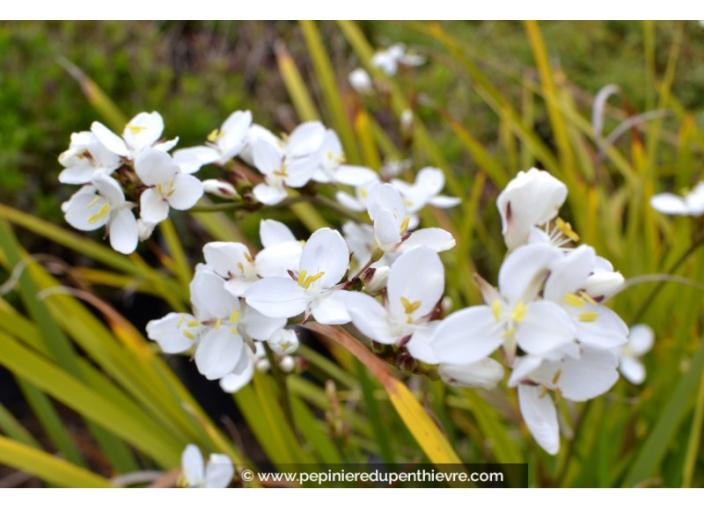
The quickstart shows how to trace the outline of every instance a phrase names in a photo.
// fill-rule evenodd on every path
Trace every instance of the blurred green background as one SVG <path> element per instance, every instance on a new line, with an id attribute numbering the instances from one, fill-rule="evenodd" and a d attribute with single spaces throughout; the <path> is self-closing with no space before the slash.
<path id="1" fill-rule="evenodd" d="M 182 147 L 197 144 L 234 109 L 252 109 L 257 123 L 288 130 L 297 120 L 276 64 L 273 48 L 276 41 L 283 41 L 316 96 L 317 80 L 312 79 L 312 65 L 296 22 L 1 22 L 0 33 L 0 202 L 49 218 L 55 217 L 59 205 L 74 189 L 59 185 L 57 156 L 68 147 L 70 133 L 86 129 L 99 116 L 85 99 L 78 84 L 59 63 L 62 57 L 77 65 L 106 92 L 128 116 L 144 111 L 158 110 L 165 118 L 167 136 L 180 135 Z M 643 47 L 643 25 L 638 22 L 576 22 L 541 22 L 541 28 L 554 68 L 564 70 L 575 90 L 575 97 L 588 105 L 600 87 L 612 83 L 620 86 L 625 109 L 640 112 L 653 108 L 654 91 L 649 89 Z M 516 104 L 520 102 L 522 77 L 536 75 L 533 57 L 520 22 L 448 22 L 445 29 L 468 44 L 484 71 L 499 90 Z M 488 148 L 497 145 L 497 117 L 477 94 L 469 89 L 451 64 L 429 66 L 413 76 L 413 89 L 448 110 Z M 695 22 L 688 21 L 672 89 L 674 95 L 688 111 L 700 111 L 704 103 L 704 64 L 704 30 Z M 380 48 L 401 40 L 431 53 L 438 44 L 415 29 L 412 24 L 368 22 L 359 24 L 374 45 Z M 346 76 L 359 62 L 334 22 L 319 25 L 342 87 Z M 676 22 L 661 22 L 655 26 L 655 75 L 663 75 Z M 456 137 L 438 122 L 432 136 L 448 151 L 447 159 L 460 165 L 468 158 Z M 546 114 L 538 115 L 535 129 L 547 142 L 552 138 Z M 433 128 L 434 111 L 418 105 L 417 112 Z M 438 54 L 440 64 L 448 58 Z"/>

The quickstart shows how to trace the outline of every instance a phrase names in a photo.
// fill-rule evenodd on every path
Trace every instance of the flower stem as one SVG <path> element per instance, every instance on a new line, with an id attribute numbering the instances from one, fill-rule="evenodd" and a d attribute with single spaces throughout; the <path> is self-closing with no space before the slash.
<path id="1" fill-rule="evenodd" d="M 280 394 L 280 402 L 284 413 L 292 431 L 296 431 L 292 410 L 289 392 L 288 393 L 286 375 L 281 369 L 280 366 L 277 362 L 273 352 L 267 343 L 264 341 L 264 345 L 267 357 L 271 367 L 272 374 L 279 388 Z"/>
<path id="2" fill-rule="evenodd" d="M 698 248 L 704 244 L 704 232 L 698 235 L 693 241 L 689 248 L 682 254 L 668 270 L 667 274 L 673 274 L 692 254 L 696 252 Z M 638 309 L 630 322 L 631 325 L 636 324 L 642 317 L 659 293 L 666 282 L 664 279 L 658 283 Z"/>

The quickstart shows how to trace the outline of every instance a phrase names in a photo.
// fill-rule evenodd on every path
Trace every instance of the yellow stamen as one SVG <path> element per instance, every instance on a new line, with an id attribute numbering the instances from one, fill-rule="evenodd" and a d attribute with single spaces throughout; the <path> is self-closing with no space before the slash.
<path id="1" fill-rule="evenodd" d="M 198 326 L 199 322 L 196 320 L 191 320 L 193 321 L 189 321 L 187 324 L 188 327 L 194 327 Z M 182 318 L 183 320 L 183 317 Z"/>
<path id="2" fill-rule="evenodd" d="M 539 398 L 542 398 L 547 395 L 547 394 L 549 390 L 546 386 L 542 386 L 542 391 L 540 395 L 539 394 Z"/>
<path id="3" fill-rule="evenodd" d="M 193 340 L 195 339 L 195 335 L 189 331 L 188 330 L 184 330 L 186 331 L 183 331 L 183 335 L 191 340 Z"/>
<path id="4" fill-rule="evenodd" d="M 557 384 L 557 383 L 560 378 L 561 374 L 561 370 L 557 370 L 557 371 L 554 375 L 552 382 L 553 385 Z"/>
<path id="5" fill-rule="evenodd" d="M 234 310 L 236 311 L 233 311 L 229 319 L 231 325 L 235 324 L 238 320 L 240 313 L 240 311 L 238 310 Z"/>
<path id="6" fill-rule="evenodd" d="M 138 134 L 142 131 L 146 129 L 146 127 L 136 126 L 127 123 L 126 128 L 128 129 L 132 132 L 133 136 Z"/>
<path id="7" fill-rule="evenodd" d="M 327 151 L 327 158 L 331 160 L 335 157 L 334 156 L 332 152 L 333 151 Z"/>
<path id="8" fill-rule="evenodd" d="M 400 234 L 405 234 L 405 233 L 408 228 L 410 220 L 410 216 L 406 216 L 408 217 L 405 217 L 401 224 L 400 229 Z"/>
<path id="9" fill-rule="evenodd" d="M 304 285 L 303 285 L 305 289 L 308 289 L 311 284 L 321 278 L 324 274 L 324 272 L 320 272 L 315 275 L 312 276 L 308 276 L 305 280 Z"/>
<path id="10" fill-rule="evenodd" d="M 218 129 L 215 129 L 211 131 L 207 137 L 207 140 L 213 143 L 220 139 L 224 136 L 224 132 L 222 132 Z"/>
<path id="11" fill-rule="evenodd" d="M 216 329 L 214 330 L 219 330 L 219 329 L 221 325 L 222 320 L 219 316 L 214 327 Z"/>
<path id="12" fill-rule="evenodd" d="M 574 294 L 565 294 L 563 298 L 563 302 L 568 305 L 573 307 L 580 308 L 584 307 L 585 303 L 584 299 Z"/>
<path id="13" fill-rule="evenodd" d="M 492 303 L 491 307 L 493 315 L 496 321 L 498 322 L 500 318 L 501 314 L 501 304 L 499 300 L 497 300 Z"/>
<path id="14" fill-rule="evenodd" d="M 101 197 L 98 195 L 96 195 L 92 201 L 87 205 L 87 208 L 89 208 L 96 204 L 100 199 Z"/>
<path id="15" fill-rule="evenodd" d="M 307 273 L 307 271 L 306 270 L 302 270 L 299 274 L 298 281 L 299 286 L 304 286 L 304 283 L 306 279 Z"/>
<path id="16" fill-rule="evenodd" d="M 286 167 L 286 163 L 282 163 L 280 170 L 277 170 L 273 172 L 273 174 L 282 177 L 288 177 L 288 175 L 286 172 L 287 168 Z"/>
<path id="17" fill-rule="evenodd" d="M 558 217 L 556 220 L 556 224 L 559 230 L 567 237 L 573 241 L 578 241 L 579 237 L 577 233 L 573 230 L 571 224 L 565 221 Z"/>
<path id="18" fill-rule="evenodd" d="M 584 291 L 580 291 L 579 293 L 582 298 L 590 304 L 593 305 L 597 305 L 597 302 L 590 296 Z"/>
<path id="19" fill-rule="evenodd" d="M 584 322 L 592 322 L 596 321 L 598 316 L 596 312 L 586 312 L 579 314 L 578 319 L 579 317 L 579 321 Z"/>
<path id="20" fill-rule="evenodd" d="M 368 192 L 364 189 L 360 189 L 359 192 L 361 198 L 366 199 Z"/>
<path id="21" fill-rule="evenodd" d="M 527 312 L 527 306 L 523 302 L 519 302 L 515 307 L 512 313 L 511 319 L 515 322 L 521 322 L 524 318 Z"/>
<path id="22" fill-rule="evenodd" d="M 110 210 L 110 205 L 106 203 L 105 202 L 98 212 L 92 215 L 87 219 L 88 223 L 93 224 L 97 222 L 106 216 Z"/>
<path id="23" fill-rule="evenodd" d="M 405 313 L 409 315 L 410 315 L 416 311 L 421 305 L 421 301 L 419 300 L 414 302 L 410 302 L 409 300 L 404 297 L 401 297 L 400 299 L 404 308 Z"/>
<path id="24" fill-rule="evenodd" d="M 182 315 L 179 320 L 177 324 L 177 329 L 180 328 L 185 319 L 185 315 Z"/>
<path id="25" fill-rule="evenodd" d="M 238 261 L 237 266 L 240 270 L 243 275 L 245 271 L 243 265 L 240 261 L 239 263 Z"/>
<path id="26" fill-rule="evenodd" d="M 249 252 L 247 251 L 245 251 L 244 254 L 244 256 L 248 262 L 253 263 L 253 260 Z"/>

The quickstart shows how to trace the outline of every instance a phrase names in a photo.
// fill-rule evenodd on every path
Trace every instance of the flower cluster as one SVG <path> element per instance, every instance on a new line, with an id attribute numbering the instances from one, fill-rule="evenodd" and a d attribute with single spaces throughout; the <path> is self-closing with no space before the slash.
<path id="1" fill-rule="evenodd" d="M 618 380 L 619 356 L 628 339 L 629 329 L 619 316 L 603 304 L 622 286 L 623 278 L 608 261 L 596 255 L 593 247 L 577 244 L 579 239 L 570 224 L 556 216 L 567 195 L 566 186 L 546 172 L 533 169 L 518 175 L 499 196 L 497 203 L 502 218 L 504 239 L 510 251 L 500 269 L 497 289 L 477 276 L 485 303 L 456 312 L 442 322 L 431 341 L 434 351 L 440 361 L 478 362 L 499 349 L 506 365 L 511 371 L 508 382 L 509 387 L 517 387 L 521 412 L 532 435 L 547 452 L 555 455 L 559 449 L 558 415 L 551 394 L 576 402 L 591 399 L 609 390 Z"/>
<path id="2" fill-rule="evenodd" d="M 601 395 L 617 382 L 619 369 L 632 383 L 642 382 L 646 372 L 636 357 L 648 350 L 653 339 L 644 328 L 632 330 L 604 303 L 622 287 L 623 277 L 589 245 L 579 245 L 579 235 L 557 214 L 567 197 L 567 186 L 546 172 L 534 169 L 517 174 L 496 199 L 508 253 L 500 269 L 497 288 L 476 276 L 485 303 L 448 314 L 444 267 L 439 254 L 456 246 L 452 233 L 440 228 L 421 228 L 420 213 L 425 207 L 451 208 L 461 200 L 441 194 L 445 185 L 443 170 L 429 167 L 419 170 L 411 182 L 398 178 L 409 173 L 409 161 L 380 174 L 369 168 L 348 164 L 337 133 L 318 122 L 306 122 L 280 137 L 253 122 L 250 112 L 236 111 L 207 137 L 205 145 L 173 151 L 178 139 L 162 141 L 163 121 L 159 113 L 141 113 L 131 120 L 120 137 L 96 121 L 90 131 L 73 134 L 69 149 L 60 156 L 62 183 L 83 185 L 63 206 L 67 221 L 77 229 L 94 230 L 104 226 L 116 251 L 131 253 L 173 209 L 184 210 L 192 208 L 205 192 L 243 205 L 249 210 L 275 206 L 290 198 L 314 197 L 326 186 L 335 187 L 336 207 L 359 219 L 342 224 L 341 231 L 322 227 L 301 242 L 285 224 L 269 219 L 260 220 L 260 250 L 235 242 L 210 242 L 203 247 L 204 262 L 197 265 L 190 287 L 191 313 L 171 313 L 148 324 L 146 333 L 167 353 L 192 352 L 197 369 L 209 380 L 218 380 L 224 391 L 236 392 L 251 380 L 255 370 L 295 371 L 298 365 L 292 356 L 299 345 L 295 322 L 314 320 L 325 325 L 347 325 L 387 360 L 408 373 L 420 373 L 456 386 L 494 388 L 509 370 L 508 386 L 517 388 L 521 412 L 536 441 L 552 455 L 559 450 L 558 414 L 552 395 L 579 402 Z M 212 474 L 192 448 L 184 458 L 189 485 L 208 485 Z M 206 165 L 215 165 L 226 171 L 225 179 L 201 182 L 192 175 Z M 233 165 L 234 157 L 255 172 L 241 172 Z M 410 66 L 418 60 L 395 59 Z"/>
<path id="3" fill-rule="evenodd" d="M 65 168 L 58 177 L 61 183 L 83 185 L 62 207 L 67 222 L 79 230 L 91 231 L 106 227 L 106 233 L 114 250 L 127 254 L 135 250 L 139 240 L 148 238 L 156 225 L 168 217 L 169 209 L 186 210 L 194 206 L 203 194 L 203 184 L 191 174 L 200 168 L 197 160 L 168 153 L 178 142 L 178 138 L 168 141 L 161 140 L 164 124 L 160 113 L 139 113 L 125 127 L 121 137 L 99 122 L 93 122 L 91 130 L 72 134 L 69 149 L 60 155 L 59 161 Z M 138 220 L 132 212 L 137 206 L 141 212 Z M 125 195 L 135 199 L 130 202 Z"/>

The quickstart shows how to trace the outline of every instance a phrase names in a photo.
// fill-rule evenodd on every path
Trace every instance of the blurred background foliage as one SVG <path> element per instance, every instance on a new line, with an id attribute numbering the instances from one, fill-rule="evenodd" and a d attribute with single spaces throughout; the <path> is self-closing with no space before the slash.
<path id="1" fill-rule="evenodd" d="M 273 55 L 274 42 L 282 40 L 317 97 L 317 82 L 310 78 L 312 67 L 298 24 L 291 22 L 85 22 L 64 21 L 47 23 L 27 22 L 0 22 L 0 141 L 0 202 L 52 218 L 61 202 L 67 198 L 71 189 L 59 186 L 55 176 L 59 168 L 56 158 L 67 147 L 69 133 L 89 128 L 97 113 L 83 97 L 79 86 L 59 63 L 62 56 L 89 75 L 128 116 L 144 110 L 159 110 L 165 118 L 167 136 L 180 135 L 180 146 L 196 145 L 235 108 L 254 109 L 258 123 L 287 130 L 297 122 Z M 653 91 L 649 84 L 643 48 L 643 24 L 623 21 L 599 22 L 542 22 L 543 36 L 554 68 L 562 70 L 584 104 L 605 84 L 618 84 L 633 112 L 652 109 Z M 532 54 L 520 22 L 451 22 L 446 29 L 469 46 L 489 79 L 512 103 L 520 103 L 522 77 L 536 74 Z M 455 66 L 427 66 L 423 73 L 414 73 L 411 84 L 416 92 L 423 92 L 474 134 L 490 150 L 497 148 L 498 118 L 457 73 Z M 672 90 L 684 109 L 698 111 L 704 107 L 704 68 L 700 61 L 704 50 L 704 30 L 693 21 L 687 25 Z M 438 43 L 402 23 L 365 22 L 359 25 L 375 47 L 383 47 L 397 41 L 424 45 L 431 56 Z M 337 75 L 344 88 L 347 73 L 360 63 L 334 23 L 322 23 L 320 28 Z M 460 169 L 466 156 L 456 138 L 433 110 L 421 107 L 419 112 L 448 157 Z M 663 74 L 676 23 L 657 23 L 654 68 L 656 75 Z M 536 115 L 536 131 L 549 141 L 552 137 L 546 114 Z"/>
<path id="2" fill-rule="evenodd" d="M 0 22 L 0 260 L 4 282 L 27 251 L 42 261 L 21 277 L 19 288 L 0 299 L 0 364 L 5 365 L 0 430 L 18 444 L 0 436 L 0 463 L 20 467 L 55 485 L 106 485 L 109 477 L 145 468 L 173 469 L 186 442 L 230 454 L 236 463 L 310 461 L 427 460 L 429 450 L 390 405 L 384 388 L 345 350 L 322 340 L 300 350 L 309 363 L 306 374 L 288 377 L 298 429 L 285 427 L 272 379 L 260 376 L 232 399 L 199 375 L 185 357 L 160 357 L 156 346 L 142 337 L 145 322 L 188 306 L 187 281 L 206 240 L 255 240 L 260 213 L 241 216 L 175 214 L 173 224 L 179 236 L 168 235 L 172 222 L 128 259 L 111 251 L 98 234 L 76 235 L 66 226 L 58 208 L 76 189 L 58 184 L 58 155 L 68 147 L 70 133 L 88 129 L 93 119 L 107 120 L 87 99 L 69 71 L 74 64 L 96 83 L 128 118 L 141 111 L 159 111 L 165 119 L 165 137 L 180 136 L 179 148 L 197 145 L 235 109 L 251 109 L 256 122 L 276 131 L 290 131 L 299 121 L 319 117 L 329 126 L 354 133 L 344 141 L 346 152 L 378 170 L 379 157 L 414 157 L 416 170 L 430 163 L 447 171 L 447 194 L 463 196 L 463 204 L 454 211 L 425 213 L 424 223 L 449 228 L 459 241 L 456 249 L 443 255 L 455 309 L 480 302 L 471 274 L 476 270 L 493 283 L 505 251 L 494 201 L 499 191 L 518 170 L 540 165 L 567 183 L 570 194 L 563 213 L 581 235 L 628 277 L 675 272 L 688 279 L 689 285 L 666 284 L 653 303 L 646 302 L 656 283 L 641 283 L 618 296 L 612 304 L 627 322 L 645 321 L 655 329 L 658 341 L 647 361 L 648 379 L 640 388 L 621 381 L 609 394 L 585 405 L 561 407 L 567 439 L 557 459 L 540 452 L 522 424 L 513 391 L 460 390 L 394 372 L 420 399 L 462 461 L 529 462 L 531 486 L 701 485 L 704 460 L 699 448 L 704 418 L 704 350 L 701 346 L 702 293 L 695 282 L 704 282 L 704 264 L 700 252 L 678 262 L 701 230 L 700 220 L 662 217 L 648 207 L 652 193 L 689 187 L 702 177 L 704 85 L 704 29 L 696 22 L 618 22 L 540 22 L 539 27 L 513 22 L 393 23 L 383 22 L 297 24 L 293 22 Z M 371 50 L 401 41 L 430 60 L 421 69 L 404 69 L 391 80 L 376 73 L 377 96 L 357 97 L 346 80 L 356 66 L 367 66 Z M 621 89 L 603 110 L 605 135 L 631 116 L 654 111 L 659 115 L 628 130 L 602 155 L 591 125 L 596 93 L 610 83 Z M 86 291 L 89 305 L 66 295 L 37 300 L 37 292 L 60 284 Z M 303 237 L 315 221 L 295 210 L 275 212 Z M 408 106 L 416 118 L 411 136 L 400 127 L 399 113 Z M 334 80 L 323 80 L 320 47 L 328 57 Z M 335 224 L 335 215 L 324 209 L 318 212 Z M 310 44 L 316 28 L 323 45 Z M 292 62 L 301 76 L 291 77 Z M 304 89 L 313 101 L 300 100 Z"/>

